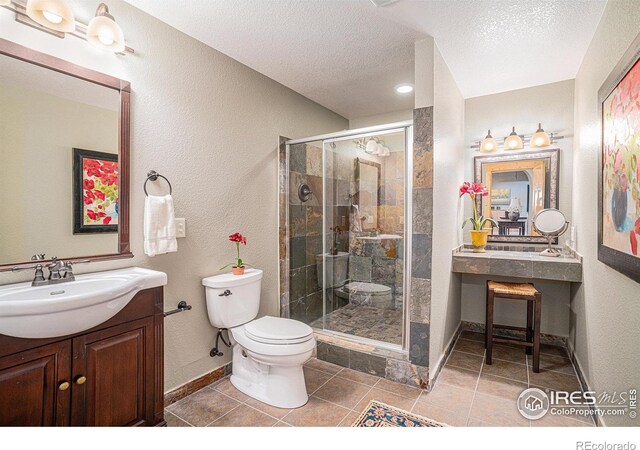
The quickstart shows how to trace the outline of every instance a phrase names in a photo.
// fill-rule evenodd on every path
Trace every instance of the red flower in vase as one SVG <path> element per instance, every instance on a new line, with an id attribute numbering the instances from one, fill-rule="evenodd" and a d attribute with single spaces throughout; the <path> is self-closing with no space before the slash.
<path id="1" fill-rule="evenodd" d="M 229 236 L 229 240 L 232 242 L 241 243 L 245 245 L 246 245 L 247 242 L 245 237 L 239 233 L 235 233 Z"/>

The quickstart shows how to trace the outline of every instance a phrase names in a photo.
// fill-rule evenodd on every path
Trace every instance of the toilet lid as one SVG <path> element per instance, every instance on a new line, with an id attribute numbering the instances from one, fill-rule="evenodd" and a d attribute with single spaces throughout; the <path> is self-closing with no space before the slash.
<path id="1" fill-rule="evenodd" d="M 290 319 L 266 316 L 244 325 L 245 333 L 252 340 L 263 343 L 279 345 L 287 345 L 305 342 L 312 338 L 313 334 L 312 328 L 305 324 L 299 321 Z"/>

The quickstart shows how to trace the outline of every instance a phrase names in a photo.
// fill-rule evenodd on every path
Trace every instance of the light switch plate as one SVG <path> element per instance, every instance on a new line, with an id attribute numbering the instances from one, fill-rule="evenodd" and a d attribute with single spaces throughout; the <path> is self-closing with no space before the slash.
<path id="1" fill-rule="evenodd" d="M 186 236 L 186 219 L 184 218 L 177 218 L 175 219 L 176 231 L 176 238 L 185 238 Z"/>

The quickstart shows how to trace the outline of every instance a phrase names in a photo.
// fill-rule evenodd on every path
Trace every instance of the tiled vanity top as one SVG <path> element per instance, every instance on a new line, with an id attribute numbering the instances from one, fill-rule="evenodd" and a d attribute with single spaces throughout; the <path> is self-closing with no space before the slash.
<path id="1" fill-rule="evenodd" d="M 574 257 L 569 256 L 549 257 L 542 256 L 537 252 L 529 252 L 507 251 L 488 250 L 484 253 L 476 253 L 466 249 L 454 250 L 453 257 L 452 271 L 458 273 L 486 275 L 495 275 L 534 279 L 578 282 L 582 282 L 582 263 Z"/>

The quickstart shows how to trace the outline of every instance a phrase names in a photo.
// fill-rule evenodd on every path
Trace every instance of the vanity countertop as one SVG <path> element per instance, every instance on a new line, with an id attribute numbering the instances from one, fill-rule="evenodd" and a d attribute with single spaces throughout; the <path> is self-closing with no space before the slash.
<path id="1" fill-rule="evenodd" d="M 494 275 L 533 279 L 564 281 L 569 282 L 582 282 L 582 262 L 575 257 L 562 255 L 558 257 L 550 257 L 542 256 L 537 252 L 504 251 L 496 250 L 488 250 L 483 253 L 476 253 L 468 249 L 458 249 L 453 252 L 452 272 L 459 273 L 485 275 Z"/>

